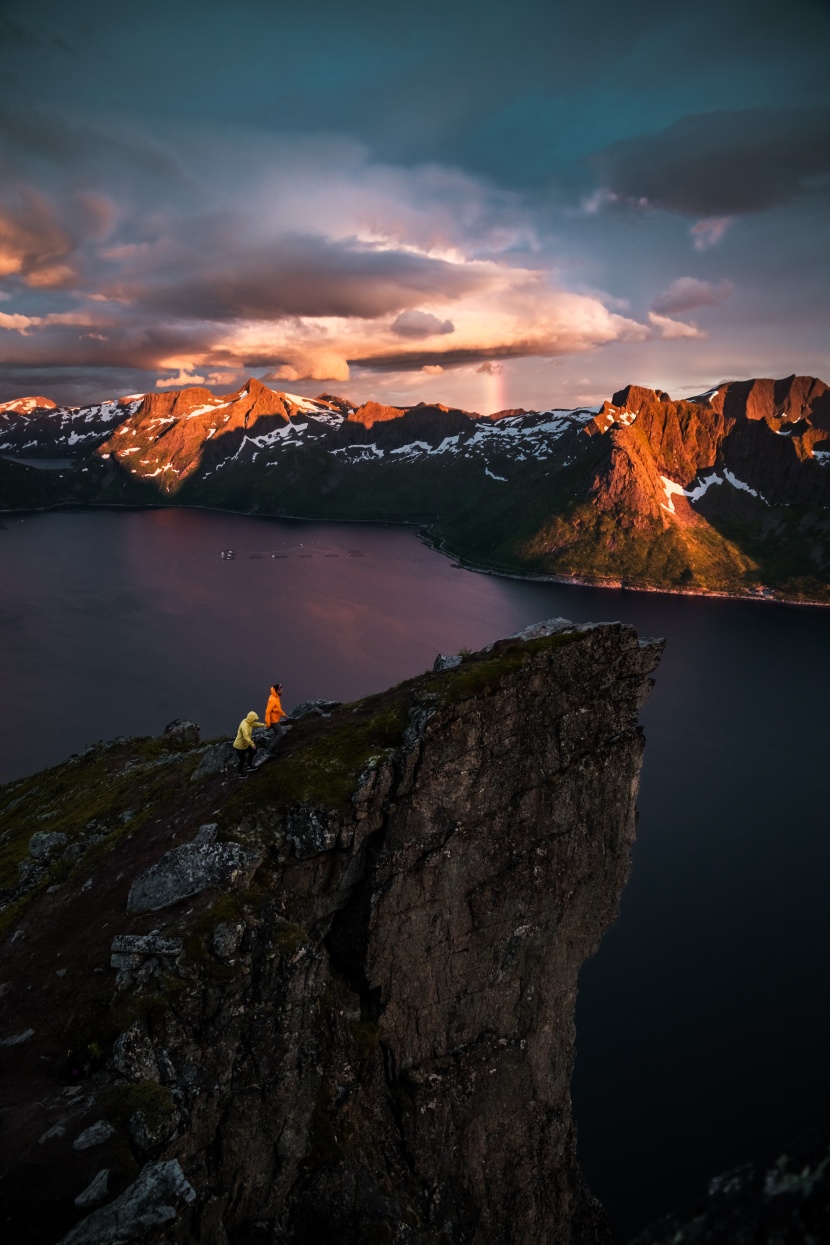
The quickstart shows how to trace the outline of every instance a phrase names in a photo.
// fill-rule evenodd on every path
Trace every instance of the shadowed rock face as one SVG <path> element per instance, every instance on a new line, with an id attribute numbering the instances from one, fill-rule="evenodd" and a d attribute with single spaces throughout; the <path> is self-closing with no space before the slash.
<path id="1" fill-rule="evenodd" d="M 577 1162 L 569 1090 L 574 1051 L 573 1013 L 578 972 L 613 919 L 628 871 L 643 739 L 636 717 L 662 646 L 619 624 L 577 626 L 559 619 L 365 702 L 297 720 L 280 753 L 242 784 L 215 774 L 190 784 L 198 749 L 165 767 L 158 821 L 115 846 L 77 894 L 41 894 L 19 920 L 20 937 L 6 945 L 14 1029 L 36 1032 L 7 1055 L 16 1059 L 0 1179 L 8 1222 L 15 1223 L 15 1189 L 34 1165 L 42 1202 L 72 1241 L 97 1240 L 92 1229 L 113 1219 L 98 1208 L 85 1236 L 74 1201 L 106 1169 L 118 1217 L 146 1197 L 147 1164 L 174 1163 L 194 1195 L 173 1199 L 170 1222 L 125 1239 L 173 1242 L 410 1242 L 414 1245 L 579 1245 L 607 1240 L 604 1214 L 585 1187 Z M 207 808 L 215 814 L 219 844 L 239 843 L 263 860 L 245 891 L 213 890 L 149 916 L 127 913 L 128 888 L 161 858 L 164 820 L 198 819 Z M 68 1101 L 44 1082 L 44 1061 L 71 1042 L 56 1016 L 51 1034 L 36 969 L 48 956 L 51 921 L 86 1015 L 107 1010 L 116 1031 L 98 1072 L 82 1074 L 83 1093 Z M 98 1146 L 73 1151 L 73 1138 L 103 1120 L 115 1128 Z M 59 1117 L 66 1134 L 37 1143 Z M 96 892 L 97 920 L 85 915 Z"/>

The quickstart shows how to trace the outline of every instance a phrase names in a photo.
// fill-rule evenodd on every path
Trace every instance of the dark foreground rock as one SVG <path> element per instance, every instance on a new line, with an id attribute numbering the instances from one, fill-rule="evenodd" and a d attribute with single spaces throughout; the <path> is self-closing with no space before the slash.
<path id="1" fill-rule="evenodd" d="M 686 1215 L 668 1215 L 637 1236 L 631 1245 L 823 1245 L 830 1240 L 830 1143 L 825 1139 L 812 1138 L 797 1143 L 770 1164 L 748 1163 L 711 1180 L 705 1196 Z"/>
<path id="2" fill-rule="evenodd" d="M 217 826 L 213 823 L 201 827 L 193 842 L 171 850 L 156 864 L 137 877 L 131 888 L 127 905 L 128 911 L 134 913 L 153 912 L 173 905 L 213 887 L 220 886 L 226 890 L 236 890 L 248 885 L 262 860 L 262 855 L 235 842 L 215 843 Z"/>
<path id="3" fill-rule="evenodd" d="M 144 1241 L 156 1234 L 156 1230 L 165 1230 L 175 1219 L 179 1208 L 194 1200 L 196 1194 L 186 1180 L 176 1160 L 149 1164 L 134 1183 L 119 1198 L 90 1215 L 63 1239 L 62 1245 L 124 1245 L 128 1242 Z"/>
<path id="4" fill-rule="evenodd" d="M 31 1038 L 3 1052 L 4 1133 L 0 1140 L 2 1218 L 17 1243 L 32 1241 L 303 1245 L 595 1245 L 608 1239 L 606 1220 L 579 1171 L 569 1089 L 574 1053 L 573 1015 L 578 971 L 614 918 L 629 866 L 643 738 L 636 718 L 662 647 L 618 623 L 578 627 L 556 619 L 373 698 L 298 719 L 270 762 L 243 782 L 220 771 L 190 784 L 203 752 L 177 752 L 165 766 L 125 762 L 126 746 L 15 786 L 9 808 L 72 790 L 73 775 L 90 797 L 115 782 L 119 801 L 146 812 L 80 861 L 66 881 L 12 909 L 4 951 L 11 1008 L 4 1036 L 32 1029 Z M 240 851 L 258 866 L 233 877 L 214 864 Z M 72 816 L 56 797 L 55 825 L 73 841 Z"/>

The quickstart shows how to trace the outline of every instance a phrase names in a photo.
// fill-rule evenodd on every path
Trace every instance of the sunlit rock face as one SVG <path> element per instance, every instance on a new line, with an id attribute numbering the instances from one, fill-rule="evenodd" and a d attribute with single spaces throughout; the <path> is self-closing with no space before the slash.
<path id="1" fill-rule="evenodd" d="M 90 452 L 106 438 L 112 429 L 131 416 L 140 406 L 142 399 L 140 394 L 82 407 L 59 407 L 51 399 L 40 397 L 21 398 L 0 405 L 0 452 L 23 455 L 76 456 Z"/>
<path id="2" fill-rule="evenodd" d="M 6 968 L 5 1128 L 0 1143 L 4 1221 L 76 1245 L 122 1237 L 149 1242 L 406 1242 L 415 1245 L 586 1245 L 607 1240 L 605 1216 L 585 1186 L 577 1161 L 569 1089 L 574 1053 L 574 1007 L 578 972 L 615 916 L 628 871 L 643 741 L 637 715 L 662 647 L 621 624 L 574 625 L 558 618 L 363 702 L 300 717 L 248 779 L 212 770 L 193 783 L 205 746 L 171 739 L 116 741 L 2 793 L 6 847 L 30 859 L 29 820 L 52 808 L 49 873 L 6 893 Z M 134 894 L 181 868 L 184 857 L 199 857 L 200 877 L 147 911 Z M 230 880 L 201 867 L 223 852 L 245 860 Z"/>
<path id="3" fill-rule="evenodd" d="M 830 395 L 822 380 L 796 377 L 728 383 L 686 401 L 631 384 L 597 408 L 504 411 L 485 416 L 437 404 L 400 408 L 324 394 L 315 399 L 275 391 L 253 378 L 235 393 L 218 396 L 196 387 L 77 410 L 17 412 L 0 419 L 0 450 L 87 454 L 57 487 L 3 469 L 0 504 L 9 510 L 50 503 L 209 506 L 263 515 L 420 524 L 438 546 L 477 566 L 617 586 L 830 601 Z"/>

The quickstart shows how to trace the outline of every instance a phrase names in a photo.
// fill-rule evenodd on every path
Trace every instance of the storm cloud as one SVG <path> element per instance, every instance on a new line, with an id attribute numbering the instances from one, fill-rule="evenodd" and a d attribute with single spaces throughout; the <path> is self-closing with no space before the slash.
<path id="1" fill-rule="evenodd" d="M 208 320 L 265 320 L 299 317 L 341 316 L 373 319 L 411 306 L 428 295 L 436 299 L 453 299 L 486 286 L 492 277 L 482 266 L 451 264 L 430 256 L 362 243 L 356 239 L 333 240 L 318 236 L 280 236 L 269 243 L 245 249 L 235 239 L 233 227 L 227 227 L 219 238 L 208 228 L 195 247 L 164 246 L 153 258 L 138 256 L 155 271 L 119 279 L 111 287 L 113 295 L 153 311 Z"/>
<path id="2" fill-rule="evenodd" d="M 412 309 L 400 313 L 390 327 L 392 332 L 402 337 L 421 339 L 437 335 L 445 335 L 454 332 L 455 325 L 449 320 L 441 320 L 436 316 L 416 309 Z"/>
<path id="3" fill-rule="evenodd" d="M 692 217 L 722 217 L 760 211 L 807 194 L 830 189 L 830 107 L 760 108 L 699 113 L 681 119 L 657 133 L 644 134 L 612 144 L 592 157 L 590 162 L 610 197 L 626 204 L 661 208 Z"/>

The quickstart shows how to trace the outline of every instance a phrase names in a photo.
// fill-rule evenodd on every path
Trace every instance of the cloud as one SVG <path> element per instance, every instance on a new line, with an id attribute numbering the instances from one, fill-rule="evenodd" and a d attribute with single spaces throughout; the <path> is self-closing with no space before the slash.
<path id="1" fill-rule="evenodd" d="M 237 383 L 240 378 L 240 373 L 233 371 L 217 371 L 209 373 L 206 383 L 211 386 L 231 386 Z"/>
<path id="2" fill-rule="evenodd" d="M 206 381 L 206 377 L 197 373 L 180 368 L 176 375 L 164 378 L 158 378 L 155 383 L 155 387 L 159 389 L 174 388 L 203 385 Z"/>
<path id="3" fill-rule="evenodd" d="M 504 365 L 496 362 L 486 361 L 476 368 L 477 373 L 492 375 L 496 375 L 504 372 Z"/>
<path id="4" fill-rule="evenodd" d="M 27 316 L 22 314 L 15 313 L 11 314 L 5 313 L 0 313 L 0 328 L 10 331 L 15 331 L 24 334 L 30 329 L 40 323 L 40 318 Z"/>
<path id="5" fill-rule="evenodd" d="M 0 313 L 0 328 L 17 332 L 24 336 L 31 330 L 43 326 L 57 326 L 90 327 L 95 323 L 85 311 L 72 311 L 62 313 L 51 313 L 45 316 L 29 316 L 17 313 Z M 99 340 L 104 340 L 103 336 L 91 334 L 87 336 L 97 336 Z"/>
<path id="6" fill-rule="evenodd" d="M 712 218 L 706 218 L 697 222 L 689 231 L 694 241 L 695 250 L 703 251 L 717 244 L 722 238 L 731 223 L 731 217 L 716 217 Z"/>
<path id="7" fill-rule="evenodd" d="M 601 184 L 601 191 L 589 200 L 596 212 L 604 202 L 660 208 L 691 217 L 722 218 L 764 210 L 787 201 L 827 188 L 830 177 L 830 107 L 783 107 L 717 111 L 690 115 L 657 132 L 626 139 L 606 147 L 589 159 Z"/>
<path id="8" fill-rule="evenodd" d="M 0 250 L 13 300 L 3 303 L 10 332 L 0 334 L 0 364 L 8 377 L 48 359 L 48 369 L 125 370 L 124 389 L 136 388 L 135 371 L 150 373 L 146 384 L 162 389 L 197 383 L 224 384 L 223 377 L 261 370 L 271 382 L 346 381 L 353 370 L 434 374 L 469 363 L 495 368 L 499 359 L 570 354 L 649 337 L 652 329 L 621 313 L 618 303 L 595 290 L 576 294 L 560 286 L 516 197 L 450 169 L 434 165 L 404 169 L 377 164 L 357 143 L 337 140 L 225 142 L 189 133 L 186 159 L 163 149 L 128 172 L 134 150 L 146 150 L 127 129 L 119 156 L 117 128 L 96 152 L 94 134 L 80 125 L 67 127 L 66 137 L 89 176 L 83 186 L 72 181 L 63 153 L 53 150 L 54 137 L 36 116 L 25 121 L 34 136 L 37 159 L 25 170 L 45 169 L 42 186 L 31 186 L 20 175 L 26 159 L 13 140 L 11 186 L 0 208 Z"/>
<path id="9" fill-rule="evenodd" d="M 410 338 L 424 338 L 437 335 L 446 335 L 454 332 L 455 327 L 451 320 L 440 320 L 437 316 L 415 309 L 410 309 L 399 314 L 391 326 L 391 331 L 400 336 Z"/>
<path id="10" fill-rule="evenodd" d="M 289 347 L 276 348 L 291 356 L 295 360 L 294 364 L 285 363 L 266 374 L 263 379 L 267 381 L 328 380 L 345 380 L 349 378 L 350 372 L 348 361 L 337 351 L 317 347 L 295 348 Z M 257 358 L 255 354 L 247 366 L 257 366 Z M 240 358 L 241 363 L 245 356 L 244 351 Z M 261 358 L 258 365 L 262 365 Z"/>
<path id="11" fill-rule="evenodd" d="M 21 185 L 0 206 L 0 277 L 19 277 L 27 285 L 42 288 L 62 288 L 73 283 L 75 276 L 74 269 L 67 261 L 77 247 L 77 239 L 60 220 L 54 206 L 46 196 L 31 186 Z"/>
<path id="12" fill-rule="evenodd" d="M 675 320 L 653 312 L 649 312 L 648 318 L 650 322 L 658 331 L 661 338 L 671 340 L 686 338 L 697 339 L 704 339 L 707 335 L 694 324 Z"/>
<path id="13" fill-rule="evenodd" d="M 650 329 L 633 320 L 610 311 L 599 298 L 557 289 L 543 270 L 510 267 L 493 262 L 485 266 L 489 277 L 484 286 L 452 301 L 454 334 L 407 344 L 381 319 L 368 322 L 352 318 L 310 317 L 263 326 L 257 323 L 241 324 L 225 339 L 223 350 L 248 367 L 261 366 L 274 368 L 274 379 L 284 378 L 283 367 L 291 367 L 294 379 L 347 379 L 351 367 L 380 371 L 420 371 L 426 366 L 456 367 L 467 363 L 517 357 L 562 355 L 591 350 L 614 341 L 646 339 Z"/>
<path id="14" fill-rule="evenodd" d="M 214 321 L 331 316 L 374 318 L 407 309 L 425 297 L 453 299 L 487 284 L 491 273 L 477 263 L 454 263 L 409 249 L 394 249 L 354 238 L 336 239 L 310 235 L 283 235 L 247 248 L 236 239 L 245 232 L 243 220 L 217 220 L 190 226 L 180 237 L 164 239 L 158 246 L 138 255 L 133 263 L 120 253 L 116 259 L 126 259 L 127 269 L 104 287 L 109 293 L 156 313 Z M 433 316 L 438 331 L 447 332 Z"/>
<path id="15" fill-rule="evenodd" d="M 663 315 L 669 315 L 681 313 L 705 306 L 719 306 L 734 293 L 735 287 L 731 281 L 710 282 L 690 277 L 680 277 L 671 282 L 666 289 L 652 300 L 651 309 Z"/>
<path id="16" fill-rule="evenodd" d="M 428 364 L 423 366 L 421 370 L 428 375 L 438 375 L 443 374 L 444 368 L 440 365 L 430 365 Z"/>

